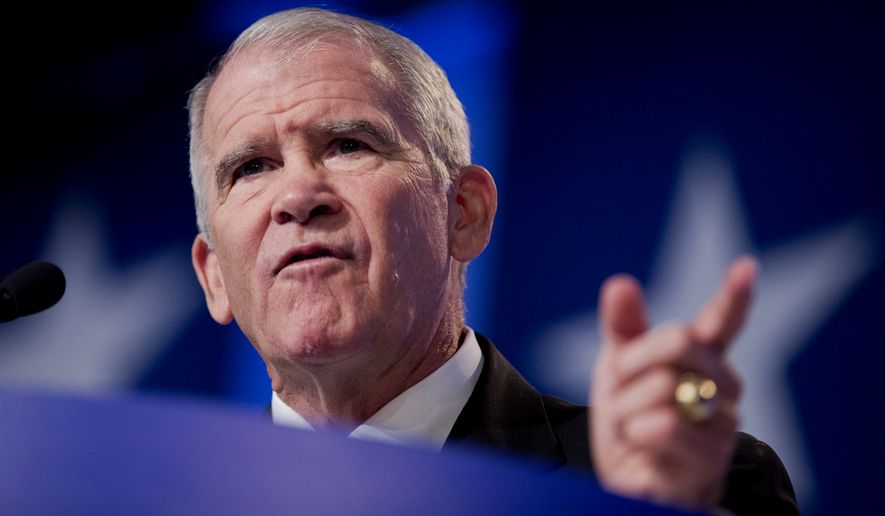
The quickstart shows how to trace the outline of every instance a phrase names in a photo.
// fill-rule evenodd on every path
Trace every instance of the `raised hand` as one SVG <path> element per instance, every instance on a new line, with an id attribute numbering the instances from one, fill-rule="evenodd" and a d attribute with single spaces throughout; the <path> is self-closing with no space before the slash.
<path id="1" fill-rule="evenodd" d="M 613 492 L 672 505 L 702 509 L 715 507 L 722 495 L 728 466 L 734 450 L 737 422 L 736 407 L 740 392 L 739 380 L 726 361 L 726 350 L 741 327 L 751 302 L 751 292 L 757 266 L 753 258 L 743 257 L 732 263 L 718 292 L 700 311 L 692 323 L 673 322 L 649 329 L 641 288 L 633 278 L 623 275 L 611 277 L 603 285 L 600 295 L 600 315 L 604 344 L 595 368 L 591 393 L 591 440 L 595 469 L 602 485 Z M 693 417 L 682 410 L 673 397 L 677 387 L 686 372 L 714 380 L 716 387 L 715 405 Z"/>

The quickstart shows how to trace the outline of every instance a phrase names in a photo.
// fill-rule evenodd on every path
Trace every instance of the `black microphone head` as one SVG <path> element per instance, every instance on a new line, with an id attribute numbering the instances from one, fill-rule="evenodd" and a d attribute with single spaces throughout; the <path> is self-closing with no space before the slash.
<path id="1" fill-rule="evenodd" d="M 64 275 L 59 267 L 51 263 L 42 261 L 36 261 L 28 264 L 5 277 L 0 285 L 0 322 L 9 321 L 18 317 L 32 314 L 46 309 L 52 306 L 61 299 L 65 291 L 66 283 Z"/>

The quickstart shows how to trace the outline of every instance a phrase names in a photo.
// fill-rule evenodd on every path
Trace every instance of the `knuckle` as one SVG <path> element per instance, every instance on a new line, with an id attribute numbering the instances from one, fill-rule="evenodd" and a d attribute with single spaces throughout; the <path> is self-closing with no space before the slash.
<path id="1" fill-rule="evenodd" d="M 668 368 L 659 368 L 654 372 L 655 376 L 653 385 L 656 390 L 662 392 L 666 392 L 668 395 L 676 389 L 678 381 L 676 373 Z"/>
<path id="2" fill-rule="evenodd" d="M 690 329 L 686 324 L 679 322 L 671 321 L 662 325 L 660 332 L 663 343 L 672 355 L 677 356 L 690 352 L 694 347 L 694 343 L 690 333 Z"/>
<path id="3" fill-rule="evenodd" d="M 679 436 L 681 424 L 680 416 L 672 410 L 667 410 L 661 414 L 657 427 L 657 433 L 659 440 L 659 444 L 665 445 L 674 441 Z"/>

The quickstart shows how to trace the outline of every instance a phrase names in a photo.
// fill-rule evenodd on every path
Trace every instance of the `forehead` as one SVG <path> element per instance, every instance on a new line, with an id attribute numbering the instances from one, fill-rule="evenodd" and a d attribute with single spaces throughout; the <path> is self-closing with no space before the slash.
<path id="1" fill-rule="evenodd" d="M 203 136 L 210 159 L 232 135 L 258 123 L 270 123 L 269 117 L 287 113 L 299 113 L 306 117 L 328 115 L 346 116 L 348 111 L 375 111 L 378 116 L 389 117 L 402 133 L 410 132 L 397 110 L 398 88 L 395 76 L 375 53 L 355 44 L 326 39 L 287 52 L 247 49 L 239 53 L 228 62 L 211 88 L 204 113 Z M 299 121 L 291 120 L 296 127 Z"/>

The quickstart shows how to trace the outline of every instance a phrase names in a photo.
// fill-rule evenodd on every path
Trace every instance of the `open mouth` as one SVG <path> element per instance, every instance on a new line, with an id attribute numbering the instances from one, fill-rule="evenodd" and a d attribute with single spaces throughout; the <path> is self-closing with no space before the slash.
<path id="1" fill-rule="evenodd" d="M 309 247 L 298 249 L 293 252 L 284 259 L 273 273 L 276 275 L 283 269 L 291 265 L 332 258 L 335 259 L 344 259 L 345 257 L 343 253 L 332 248 L 321 246 L 309 246 Z"/>
<path id="2" fill-rule="evenodd" d="M 326 257 L 334 257 L 331 252 L 327 250 L 322 249 L 317 251 L 301 254 L 296 254 L 289 260 L 288 264 L 319 258 Z"/>

